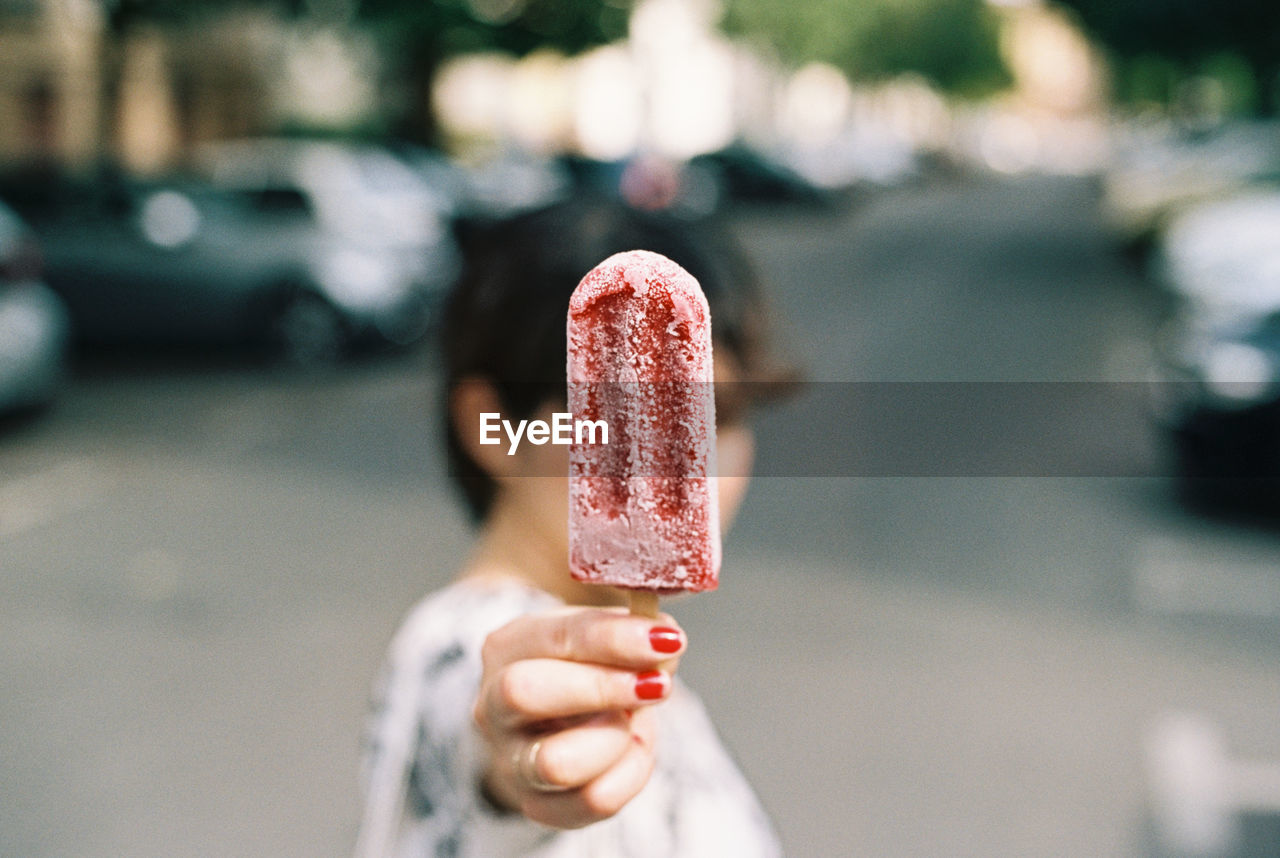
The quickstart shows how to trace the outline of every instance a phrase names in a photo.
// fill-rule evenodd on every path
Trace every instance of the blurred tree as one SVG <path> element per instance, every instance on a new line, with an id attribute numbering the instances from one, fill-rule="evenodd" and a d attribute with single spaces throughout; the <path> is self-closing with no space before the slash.
<path id="1" fill-rule="evenodd" d="M 195 14 L 209 11 L 211 7 L 215 9 L 230 6 L 230 2 L 216 2 L 216 0 L 197 0 L 197 2 L 182 2 L 182 0 L 103 0 L 102 4 L 105 10 L 107 24 L 114 33 L 120 34 L 140 25 L 154 23 L 180 23 L 190 19 Z"/>
<path id="2" fill-rule="evenodd" d="M 1164 64 L 1175 79 L 1193 74 L 1219 77 L 1256 111 L 1273 115 L 1280 107 L 1280 3 L 1272 0 L 1058 0 L 1078 14 L 1086 29 L 1110 51 L 1118 66 L 1122 93 L 1139 97 L 1163 94 L 1166 103 L 1173 98 L 1175 86 L 1152 87 L 1153 70 Z M 1248 68 L 1252 81 L 1240 81 L 1240 66 Z"/>
<path id="3" fill-rule="evenodd" d="M 399 132 L 408 138 L 434 143 L 436 127 L 430 104 L 431 88 L 437 72 L 444 60 L 454 55 L 479 50 L 499 50 L 521 56 L 539 48 L 552 48 L 571 53 L 626 36 L 631 0 L 360 0 L 356 13 L 374 32 L 392 63 L 395 76 L 407 83 Z"/>
<path id="4" fill-rule="evenodd" d="M 539 48 L 553 48 L 571 53 L 626 36 L 631 0 L 279 0 L 267 6 L 289 16 L 340 26 L 355 24 L 368 28 L 378 40 L 392 77 L 405 82 L 405 89 L 396 106 L 401 117 L 395 128 L 405 138 L 434 143 L 436 127 L 430 104 L 430 93 L 436 73 L 446 58 L 469 51 L 498 50 L 521 56 Z M 262 9 L 264 4 L 239 0 L 104 0 L 111 28 L 118 34 L 142 23 L 178 24 L 239 8 Z"/>
<path id="5" fill-rule="evenodd" d="M 844 0 L 726 0 L 725 28 L 732 34 L 766 41 L 788 62 L 824 61 L 832 63 L 856 79 L 882 79 L 908 72 L 919 73 L 945 92 L 966 96 L 982 96 L 1009 84 L 1010 78 L 998 51 L 997 15 L 984 0 L 866 0 L 852 5 Z"/>

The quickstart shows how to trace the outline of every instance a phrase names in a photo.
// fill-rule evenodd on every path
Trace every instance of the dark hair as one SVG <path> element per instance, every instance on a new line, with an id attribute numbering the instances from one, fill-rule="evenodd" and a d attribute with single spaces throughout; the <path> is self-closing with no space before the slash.
<path id="1" fill-rule="evenodd" d="M 576 198 L 497 223 L 468 230 L 463 235 L 464 264 L 462 274 L 446 302 L 442 323 L 444 413 L 450 473 L 463 493 L 472 515 L 479 520 L 488 513 L 496 489 L 493 480 L 467 455 L 457 437 L 450 414 L 449 398 L 458 384 L 469 377 L 483 378 L 494 385 L 503 413 L 526 419 L 546 402 L 564 401 L 566 393 L 566 320 L 569 298 L 582 276 L 613 253 L 637 249 L 651 250 L 675 260 L 700 282 L 710 306 L 717 356 L 729 359 L 742 382 L 732 398 L 717 385 L 718 421 L 742 419 L 744 410 L 762 400 L 779 396 L 797 376 L 775 360 L 768 350 L 766 315 L 754 273 L 743 254 L 727 234 L 707 223 L 696 223 L 635 209 L 610 198 Z"/>

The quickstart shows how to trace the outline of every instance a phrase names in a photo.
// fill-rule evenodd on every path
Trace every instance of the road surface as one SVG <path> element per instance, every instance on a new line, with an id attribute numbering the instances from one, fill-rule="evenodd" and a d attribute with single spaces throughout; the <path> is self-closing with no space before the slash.
<path id="1" fill-rule="evenodd" d="M 1028 455 L 996 468 L 864 472 L 832 448 L 842 418 L 859 427 L 866 415 L 835 411 L 817 434 L 804 425 L 804 399 L 761 419 L 759 477 L 729 540 L 721 592 L 672 604 L 693 642 L 681 672 L 701 693 L 795 856 L 1124 856 L 1144 854 L 1144 736 L 1162 713 L 1191 710 L 1216 719 L 1235 753 L 1279 759 L 1280 540 L 1273 529 L 1191 516 L 1172 500 L 1156 443 L 1124 383 L 1143 380 L 1154 321 L 1150 292 L 1110 254 L 1089 183 L 1065 179 L 954 179 L 883 192 L 839 212 L 754 211 L 735 222 L 770 284 L 785 343 L 821 391 L 891 391 L 885 384 L 1027 384 L 1080 383 L 1122 391 L 1126 410 L 1099 428 L 1107 458 L 1076 473 Z M 429 351 L 305 376 L 204 359 L 91 360 L 52 413 L 4 430 L 0 452 L 0 856 L 336 856 L 350 853 L 358 810 L 356 747 L 370 681 L 398 619 L 418 595 L 446 580 L 467 546 L 467 532 L 436 446 L 437 368 Z"/>

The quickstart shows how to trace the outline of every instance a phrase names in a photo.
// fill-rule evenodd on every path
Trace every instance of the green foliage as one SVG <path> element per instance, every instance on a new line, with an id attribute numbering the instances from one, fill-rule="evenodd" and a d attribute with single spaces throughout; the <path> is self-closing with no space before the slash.
<path id="1" fill-rule="evenodd" d="M 766 41 L 783 59 L 793 63 L 820 61 L 832 63 L 856 79 L 877 80 L 909 72 L 919 73 L 947 92 L 969 96 L 984 95 L 1010 82 L 998 51 L 995 15 L 983 0 L 868 0 L 852 4 L 844 0 L 728 0 L 724 26 L 732 33 Z"/>
<path id="2" fill-rule="evenodd" d="M 234 8 L 247 8 L 249 4 L 235 0 L 103 0 L 108 26 L 116 32 L 124 32 L 139 24 L 181 24 L 199 20 L 203 17 Z"/>
<path id="3" fill-rule="evenodd" d="M 378 34 L 389 48 L 422 56 L 441 57 L 470 50 L 493 49 L 521 55 L 541 47 L 553 47 L 571 53 L 624 36 L 631 0 L 361 0 L 347 3 L 318 0 L 279 0 L 271 4 L 241 0 L 106 0 L 108 20 L 117 31 L 142 23 L 176 24 L 197 21 L 204 17 L 239 8 L 274 10 L 291 17 L 315 16 L 333 8 L 353 10 L 358 20 Z"/>
<path id="4" fill-rule="evenodd" d="M 996 24 L 992 14 L 977 0 L 936 0 L 932 2 L 883 8 L 868 33 L 860 54 L 849 58 L 849 65 L 870 77 L 892 76 L 906 72 L 918 72 L 944 90 L 962 95 L 985 95 L 1008 84 L 1011 80 L 998 54 Z"/>
<path id="5" fill-rule="evenodd" d="M 1271 0 L 1059 0 L 1063 5 L 1076 11 L 1089 31 L 1116 54 L 1126 57 L 1157 53 L 1182 63 L 1197 61 L 1209 55 L 1229 51 L 1253 58 L 1280 58 L 1280 5 Z"/>
<path id="6" fill-rule="evenodd" d="M 1254 114 L 1261 106 L 1259 89 L 1252 70 L 1249 65 L 1239 54 L 1224 52 L 1209 56 L 1200 63 L 1200 73 L 1216 81 L 1222 86 L 1226 100 L 1225 109 L 1228 114 Z"/>
<path id="7" fill-rule="evenodd" d="M 399 131 L 411 137 L 431 140 L 436 133 L 428 105 L 431 82 L 442 61 L 453 55 L 477 50 L 495 50 L 521 55 L 546 46 L 572 53 L 625 36 L 631 0 L 279 0 L 265 7 L 288 17 L 309 18 L 325 23 L 353 23 L 368 30 L 379 42 L 393 78 L 397 78 L 409 87 L 404 97 L 408 112 Z M 141 23 L 187 24 L 237 8 L 263 9 L 265 4 L 238 0 L 106 0 L 109 24 L 119 33 Z"/>
<path id="8" fill-rule="evenodd" d="M 1123 103 L 1168 105 L 1174 98 L 1180 73 L 1175 63 L 1157 54 L 1146 53 L 1122 61 L 1116 71 L 1116 94 Z"/>
<path id="9" fill-rule="evenodd" d="M 1133 100 L 1145 100 L 1162 74 L 1169 74 L 1162 103 L 1168 104 L 1181 81 L 1192 75 L 1206 75 L 1220 82 L 1227 92 L 1231 108 L 1241 112 L 1276 110 L 1275 88 L 1280 67 L 1280 4 L 1272 0 L 1058 0 L 1077 13 L 1089 33 L 1107 49 L 1117 70 L 1119 93 Z"/>
<path id="10" fill-rule="evenodd" d="M 541 47 L 551 47 L 572 53 L 624 35 L 627 13 L 626 3 L 598 0 L 404 0 L 362 0 L 358 8 L 360 17 L 370 24 L 394 46 L 414 53 L 439 57 L 473 50 L 490 49 L 522 55 Z"/>

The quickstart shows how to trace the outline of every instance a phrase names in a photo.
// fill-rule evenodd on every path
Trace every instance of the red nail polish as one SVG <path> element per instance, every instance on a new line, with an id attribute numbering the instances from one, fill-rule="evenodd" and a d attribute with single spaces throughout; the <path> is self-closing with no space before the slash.
<path id="1" fill-rule="evenodd" d="M 679 631 L 669 627 L 654 627 L 649 634 L 649 640 L 654 651 L 664 654 L 672 654 L 678 652 L 684 645 Z"/>
<path id="2" fill-rule="evenodd" d="M 657 700 L 663 698 L 668 685 L 668 678 L 663 672 L 655 670 L 638 673 L 636 677 L 635 694 L 640 700 Z"/>

